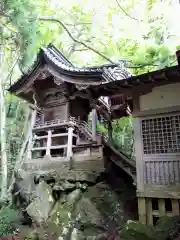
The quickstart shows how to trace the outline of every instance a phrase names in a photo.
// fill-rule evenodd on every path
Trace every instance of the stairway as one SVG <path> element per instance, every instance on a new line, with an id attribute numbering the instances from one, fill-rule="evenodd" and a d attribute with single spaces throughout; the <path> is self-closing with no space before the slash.
<path id="1" fill-rule="evenodd" d="M 130 176 L 135 184 L 136 184 L 136 164 L 134 160 L 129 158 L 129 157 L 117 148 L 113 143 L 112 141 L 111 144 L 107 137 L 103 137 L 103 143 L 105 151 L 106 157 L 108 157 L 108 159 L 114 163 Z M 83 122 L 81 125 L 80 129 L 87 137 L 88 138 L 93 135 L 92 134 L 91 131 L 88 126 L 87 123 Z"/>
<path id="2" fill-rule="evenodd" d="M 105 148 L 106 156 L 107 157 L 130 176 L 135 184 L 136 184 L 136 164 L 134 160 L 129 158 L 128 156 L 118 149 L 113 144 L 109 142 L 107 138 L 105 138 L 104 137 L 103 142 Z"/>

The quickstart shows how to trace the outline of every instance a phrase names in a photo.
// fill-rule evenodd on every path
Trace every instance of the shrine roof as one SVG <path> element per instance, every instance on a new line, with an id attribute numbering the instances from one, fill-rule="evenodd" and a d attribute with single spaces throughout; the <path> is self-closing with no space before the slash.
<path id="1" fill-rule="evenodd" d="M 45 67 L 48 72 L 44 78 L 45 79 L 50 74 L 53 76 L 59 76 L 58 73 L 65 77 L 65 80 L 63 80 L 68 82 L 67 77 L 71 78 L 74 80 L 69 82 L 76 84 L 76 83 L 81 84 L 86 83 L 86 79 L 88 79 L 90 83 L 88 86 L 93 85 L 98 85 L 104 82 L 114 81 L 113 77 L 111 73 L 113 69 L 120 69 L 119 64 L 107 64 L 97 67 L 84 67 L 80 68 L 75 66 L 53 45 L 50 45 L 46 48 L 41 48 L 37 55 L 37 59 L 29 70 L 16 82 L 9 88 L 10 93 L 15 93 L 25 85 L 30 82 L 40 78 L 40 73 L 43 73 L 43 70 Z M 129 76 L 128 72 L 123 69 L 122 74 L 123 74 L 122 78 Z M 78 83 L 78 79 L 81 79 L 81 82 Z"/>
<path id="2" fill-rule="evenodd" d="M 143 91 L 152 88 L 156 86 L 160 86 L 169 84 L 174 83 L 180 82 L 180 66 L 176 64 L 176 66 L 167 67 L 165 68 L 135 76 L 131 76 L 127 78 L 125 78 L 120 81 L 115 80 L 112 82 L 107 82 L 107 83 L 96 86 L 91 87 L 87 90 L 92 93 L 94 97 L 106 96 L 110 96 L 124 94 L 129 93 L 131 94 L 136 92 L 136 96 L 138 94 L 143 94 Z M 86 92 L 86 90 L 82 90 L 82 92 Z M 178 63 L 180 63 L 179 60 Z"/>

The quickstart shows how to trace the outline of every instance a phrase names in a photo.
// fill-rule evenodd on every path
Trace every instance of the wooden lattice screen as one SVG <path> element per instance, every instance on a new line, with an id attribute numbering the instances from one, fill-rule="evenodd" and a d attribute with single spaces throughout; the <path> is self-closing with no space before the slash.
<path id="1" fill-rule="evenodd" d="M 151 184 L 166 185 L 176 183 L 180 183 L 180 114 L 173 114 L 175 115 L 158 116 L 158 117 L 142 119 L 141 122 L 141 128 L 143 152 L 144 166 L 144 184 Z"/>

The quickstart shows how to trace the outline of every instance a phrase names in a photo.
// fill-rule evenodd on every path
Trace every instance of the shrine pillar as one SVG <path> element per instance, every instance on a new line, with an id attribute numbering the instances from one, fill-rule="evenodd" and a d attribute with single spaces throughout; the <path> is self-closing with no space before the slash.
<path id="1" fill-rule="evenodd" d="M 95 108 L 93 108 L 92 111 L 92 137 L 93 141 L 96 141 L 96 135 L 97 121 L 97 113 Z"/>
<path id="2" fill-rule="evenodd" d="M 51 151 L 52 137 L 52 132 L 50 129 L 48 132 L 47 145 L 46 152 L 46 156 L 50 156 L 51 155 Z"/>
<path id="3" fill-rule="evenodd" d="M 73 131 L 74 129 L 71 124 L 68 128 L 68 135 L 67 150 L 67 156 L 68 160 L 70 160 L 73 154 L 72 148 L 73 144 Z"/>

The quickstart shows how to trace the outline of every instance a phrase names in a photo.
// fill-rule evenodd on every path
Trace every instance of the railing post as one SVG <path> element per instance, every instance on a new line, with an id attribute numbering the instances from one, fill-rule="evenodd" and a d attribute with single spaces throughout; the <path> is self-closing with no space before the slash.
<path id="1" fill-rule="evenodd" d="M 68 129 L 68 135 L 67 150 L 67 156 L 68 160 L 70 160 L 73 154 L 72 150 L 73 140 L 73 130 L 74 130 L 71 124 Z"/>
<path id="2" fill-rule="evenodd" d="M 48 130 L 48 135 L 47 142 L 46 155 L 50 156 L 51 154 L 50 149 L 51 151 L 52 137 L 52 131 L 50 130 Z"/>
<path id="3" fill-rule="evenodd" d="M 97 115 L 96 110 L 94 107 L 92 110 L 92 137 L 93 141 L 96 141 L 96 135 L 97 121 Z"/>
<path id="4" fill-rule="evenodd" d="M 33 148 L 32 143 L 33 140 L 32 133 L 31 131 L 29 138 L 28 145 L 27 156 L 27 160 L 31 160 L 32 158 L 32 146 Z"/>

